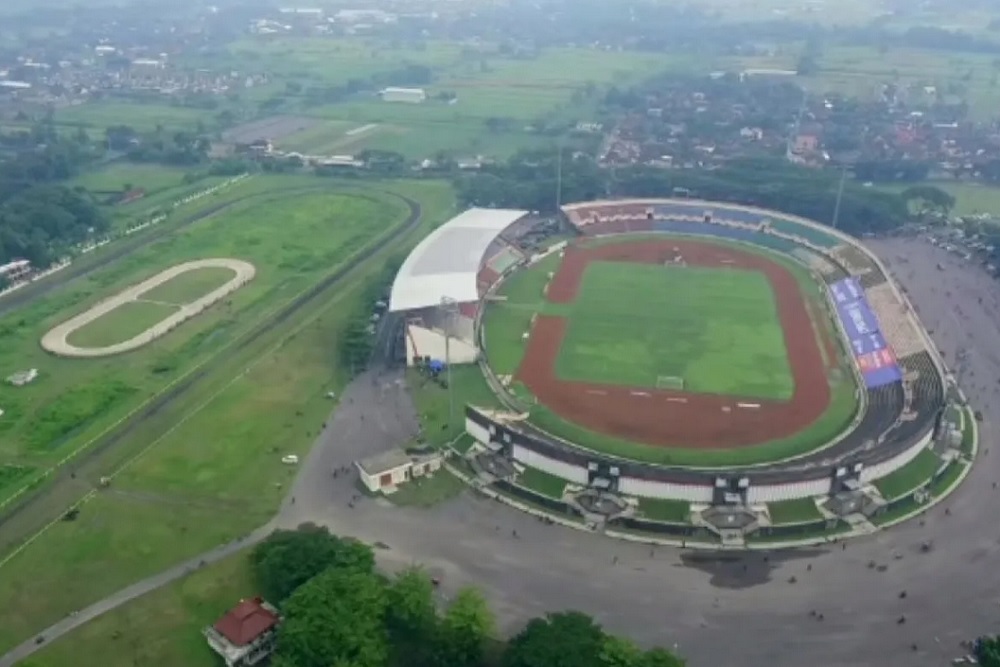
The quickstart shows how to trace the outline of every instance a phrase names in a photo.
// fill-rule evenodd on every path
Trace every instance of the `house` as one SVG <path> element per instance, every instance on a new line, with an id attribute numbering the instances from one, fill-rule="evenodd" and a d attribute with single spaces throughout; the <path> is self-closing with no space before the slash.
<path id="1" fill-rule="evenodd" d="M 372 492 L 393 492 L 397 486 L 414 478 L 430 474 L 440 469 L 443 458 L 440 454 L 435 453 L 412 456 L 399 449 L 394 449 L 355 463 L 361 480 L 367 489 Z"/>
<path id="2" fill-rule="evenodd" d="M 426 100 L 426 92 L 421 88 L 410 88 L 388 87 L 379 92 L 383 101 L 390 102 L 421 103 Z"/>
<path id="3" fill-rule="evenodd" d="M 799 134 L 795 137 L 793 151 L 800 154 L 807 153 L 812 153 L 817 151 L 819 147 L 819 137 L 814 134 Z"/>
<path id="4" fill-rule="evenodd" d="M 241 601 L 211 626 L 204 629 L 203 633 L 210 647 L 222 657 L 227 667 L 248 667 L 262 662 L 268 658 L 275 649 L 276 630 L 280 624 L 281 619 L 276 608 L 259 597 Z"/>

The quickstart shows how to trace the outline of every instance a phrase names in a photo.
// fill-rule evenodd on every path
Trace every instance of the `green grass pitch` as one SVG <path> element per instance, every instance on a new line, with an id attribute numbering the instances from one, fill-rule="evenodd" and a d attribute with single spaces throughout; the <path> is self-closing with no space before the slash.
<path id="1" fill-rule="evenodd" d="M 587 266 L 576 300 L 567 307 L 568 326 L 556 363 L 556 373 L 561 380 L 657 388 L 658 377 L 683 377 L 685 391 L 738 396 L 766 400 L 790 400 L 794 385 L 774 295 L 765 274 L 742 270 L 595 261 Z"/>

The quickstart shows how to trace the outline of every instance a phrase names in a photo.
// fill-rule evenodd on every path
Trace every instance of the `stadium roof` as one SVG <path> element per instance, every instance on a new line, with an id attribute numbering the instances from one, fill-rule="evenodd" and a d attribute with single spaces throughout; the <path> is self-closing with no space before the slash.
<path id="1" fill-rule="evenodd" d="M 405 260 L 394 280 L 390 298 L 390 312 L 402 311 L 439 305 L 445 297 L 458 302 L 478 301 L 477 275 L 486 250 L 503 230 L 529 212 L 521 210 L 471 208 L 439 227 L 417 245 Z"/>

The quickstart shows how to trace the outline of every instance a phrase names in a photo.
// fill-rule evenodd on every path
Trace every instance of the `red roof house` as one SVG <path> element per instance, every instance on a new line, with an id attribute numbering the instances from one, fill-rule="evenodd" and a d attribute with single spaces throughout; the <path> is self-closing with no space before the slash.
<path id="1" fill-rule="evenodd" d="M 211 648 L 223 657 L 228 667 L 244 667 L 256 664 L 269 656 L 274 650 L 275 631 L 281 620 L 276 608 L 259 597 L 243 600 L 224 615 L 212 626 L 205 629 L 204 633 Z"/>

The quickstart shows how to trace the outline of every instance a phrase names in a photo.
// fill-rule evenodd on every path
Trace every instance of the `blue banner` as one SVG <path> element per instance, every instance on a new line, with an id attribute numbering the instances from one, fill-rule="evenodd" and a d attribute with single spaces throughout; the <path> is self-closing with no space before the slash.
<path id="1" fill-rule="evenodd" d="M 900 381 L 902 377 L 902 372 L 891 349 L 880 329 L 880 325 L 865 296 L 863 288 L 858 280 L 852 277 L 833 283 L 829 287 L 839 319 L 848 338 L 857 365 L 868 389 Z"/>
<path id="2" fill-rule="evenodd" d="M 866 301 L 855 301 L 838 305 L 837 309 L 848 335 L 851 340 L 880 333 L 878 322 Z"/>
<path id="3" fill-rule="evenodd" d="M 887 342 L 879 331 L 865 336 L 851 339 L 850 342 L 855 356 L 860 356 L 888 348 Z"/>
<path id="4" fill-rule="evenodd" d="M 864 292 L 859 280 L 853 277 L 850 277 L 834 283 L 830 285 L 830 290 L 833 296 L 834 302 L 838 305 L 859 301 L 864 299 Z"/>

